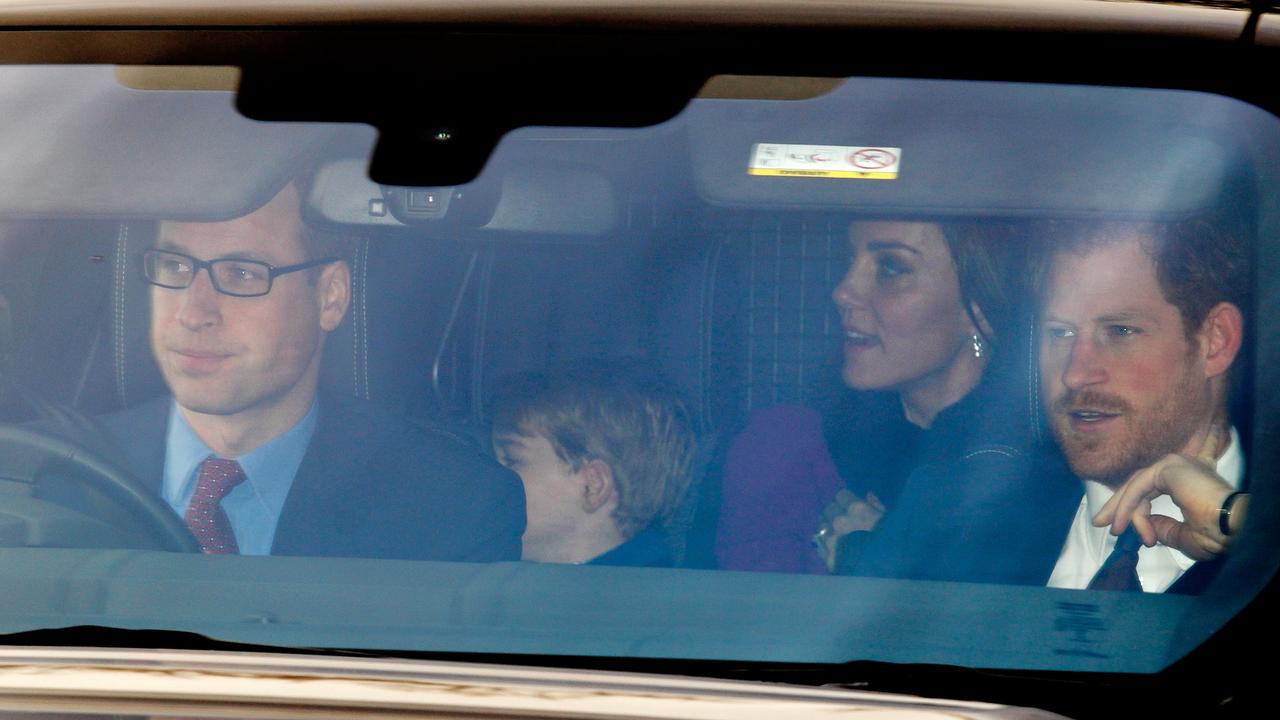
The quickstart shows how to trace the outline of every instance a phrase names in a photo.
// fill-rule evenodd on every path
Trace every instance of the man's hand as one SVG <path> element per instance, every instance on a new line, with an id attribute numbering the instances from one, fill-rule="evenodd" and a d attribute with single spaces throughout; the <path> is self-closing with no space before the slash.
<path id="1" fill-rule="evenodd" d="M 860 498 L 845 488 L 837 493 L 835 500 L 827 505 L 822 514 L 822 522 L 814 537 L 815 545 L 828 570 L 833 570 L 837 561 L 836 548 L 840 538 L 853 532 L 873 530 L 886 510 L 873 492 L 869 492 L 865 498 Z"/>
<path id="2" fill-rule="evenodd" d="M 1219 433 L 1210 432 L 1195 457 L 1171 454 L 1132 475 L 1093 519 L 1094 526 L 1111 525 L 1111 533 L 1120 535 L 1131 521 L 1148 548 L 1158 543 L 1179 550 L 1195 560 L 1210 560 L 1224 551 L 1230 540 L 1220 529 L 1220 508 L 1234 489 L 1215 472 Z M 1165 515 L 1151 514 L 1151 501 L 1161 495 L 1169 495 L 1184 515 L 1181 522 Z M 1232 526 L 1239 527 L 1248 499 L 1246 495 L 1233 506 Z"/>

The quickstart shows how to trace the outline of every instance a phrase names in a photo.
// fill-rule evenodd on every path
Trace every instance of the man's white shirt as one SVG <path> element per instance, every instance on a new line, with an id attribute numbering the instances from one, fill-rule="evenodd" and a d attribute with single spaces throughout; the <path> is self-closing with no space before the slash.
<path id="1" fill-rule="evenodd" d="M 1111 534 L 1109 526 L 1095 528 L 1091 520 L 1114 494 L 1113 489 L 1094 481 L 1084 481 L 1085 492 L 1054 570 L 1048 582 L 1048 587 L 1084 589 L 1114 549 L 1117 538 Z M 1153 547 L 1141 547 L 1138 554 L 1137 574 L 1145 592 L 1163 592 L 1196 562 L 1178 550 L 1158 544 Z M 1231 428 L 1231 442 L 1216 463 L 1216 473 L 1237 490 L 1243 478 L 1244 461 L 1236 429 Z M 1167 494 L 1152 500 L 1151 512 L 1182 520 L 1182 513 Z"/>

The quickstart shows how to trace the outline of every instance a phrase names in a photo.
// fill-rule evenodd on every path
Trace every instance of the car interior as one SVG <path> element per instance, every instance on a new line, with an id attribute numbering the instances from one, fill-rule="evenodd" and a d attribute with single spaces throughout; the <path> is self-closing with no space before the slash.
<path id="1" fill-rule="evenodd" d="M 6 420 L 18 424 L 68 408 L 91 419 L 165 392 L 147 344 L 147 288 L 137 264 L 160 219 L 219 219 L 243 215 L 304 167 L 314 170 L 304 209 L 312 224 L 351 239 L 354 298 L 348 318 L 327 345 L 324 389 L 388 404 L 487 449 L 487 407 L 504 376 L 586 358 L 644 358 L 668 376 L 695 410 L 703 444 L 697 477 L 675 532 L 680 569 L 650 571 L 501 564 L 489 566 L 296 558 L 205 558 L 138 548 L 178 549 L 164 539 L 107 535 L 101 519 L 56 516 L 44 505 L 5 518 L 5 559 L 26 579 L 12 607 L 38 608 L 69 623 L 175 627 L 241 641 L 336 647 L 412 647 L 425 636 L 447 637 L 454 652 L 740 658 L 747 642 L 724 617 L 750 628 L 775 662 L 845 662 L 851 655 L 890 662 L 965 662 L 983 666 L 1149 672 L 1165 667 L 1221 627 L 1275 573 L 1273 503 L 1259 502 L 1253 539 L 1232 557 L 1219 593 L 1200 598 L 1105 598 L 1081 605 L 1066 591 L 970 585 L 921 588 L 909 582 L 713 572 L 720 452 L 754 410 L 781 404 L 820 406 L 840 394 L 840 324 L 829 295 L 848 265 L 847 223 L 862 218 L 1175 218 L 1214 211 L 1245 215 L 1259 238 L 1274 237 L 1280 220 L 1275 198 L 1257 189 L 1277 186 L 1280 126 L 1272 114 L 1234 99 L 1194 92 L 1012 83 L 849 78 L 778 84 L 777 78 L 715 77 L 680 112 L 642 127 L 539 125 L 506 132 L 476 178 L 456 185 L 391 183 L 377 175 L 384 139 L 368 124 L 253 121 L 238 112 L 232 92 L 185 89 L 174 73 L 49 67 L 38 83 L 15 73 L 10 85 L 63 120 L 44 131 L 0 127 L 0 166 L 20 168 L 48 156 L 39 173 L 14 170 L 0 179 L 0 279 Z M 761 144 L 881 149 L 901 156 L 901 170 L 844 177 L 749 172 Z M 1143 652 L 1105 653 L 1077 644 L 1105 614 L 1104 637 L 1142 637 Z M 1275 298 L 1275 244 L 1257 243 L 1258 307 Z M 66 473 L 66 452 L 59 462 L 14 452 L 30 475 Z M 1272 357 L 1276 329 L 1263 320 L 1255 340 L 1257 357 Z M 1253 374 L 1256 398 L 1275 385 L 1274 368 L 1260 362 Z M 1274 420 L 1252 406 L 1251 438 L 1265 436 Z M 154 592 L 208 609 L 193 616 L 178 604 L 140 601 Z M 1254 442 L 1251 467 L 1271 467 L 1273 450 Z M 1012 613 L 1037 643 L 1001 631 Z M 1167 620 L 1174 632 L 1143 637 L 1153 617 Z M 1275 480 L 1260 472 L 1253 487 L 1265 499 Z M 105 511 L 108 525 L 128 525 L 128 512 Z M 334 608 L 367 608 L 359 623 Z M 217 576 L 195 592 L 184 579 Z M 835 592 L 849 597 L 837 607 L 820 600 Z"/>

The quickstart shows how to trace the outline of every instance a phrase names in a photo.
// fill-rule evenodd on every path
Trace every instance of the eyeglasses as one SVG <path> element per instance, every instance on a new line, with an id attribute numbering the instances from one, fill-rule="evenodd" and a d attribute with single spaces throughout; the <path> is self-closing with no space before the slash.
<path id="1" fill-rule="evenodd" d="M 145 251 L 142 256 L 144 273 L 147 281 L 156 286 L 172 289 L 182 289 L 190 287 L 201 269 L 207 269 L 213 288 L 221 294 L 238 297 L 251 297 L 267 295 L 270 291 L 275 277 L 338 261 L 337 257 L 327 257 L 287 266 L 277 267 L 264 262 L 232 258 L 222 258 L 206 261 L 176 252 L 154 249 Z"/>

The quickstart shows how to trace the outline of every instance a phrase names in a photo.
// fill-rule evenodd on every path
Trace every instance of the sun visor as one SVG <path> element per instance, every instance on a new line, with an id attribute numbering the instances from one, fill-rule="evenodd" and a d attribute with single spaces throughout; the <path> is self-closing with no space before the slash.
<path id="1" fill-rule="evenodd" d="M 104 66 L 42 67 L 10 66 L 0 68 L 0 168 L 0 213 L 7 217 L 152 217 L 215 220 L 238 216 L 253 209 L 301 169 L 299 164 L 341 132 L 373 134 L 372 128 L 304 123 L 262 123 L 243 118 L 234 108 L 234 68 L 116 68 Z"/>
<path id="2" fill-rule="evenodd" d="M 754 94 L 752 82 L 720 83 L 731 91 L 696 100 L 686 111 L 698 192 L 705 200 L 730 207 L 852 209 L 885 214 L 976 215 L 1186 216 L 1219 202 L 1230 179 L 1249 169 L 1237 140 L 1266 113 L 1241 102 L 1194 92 L 976 82 L 851 78 L 814 97 L 785 100 L 775 82 L 758 84 L 762 92 Z"/>

